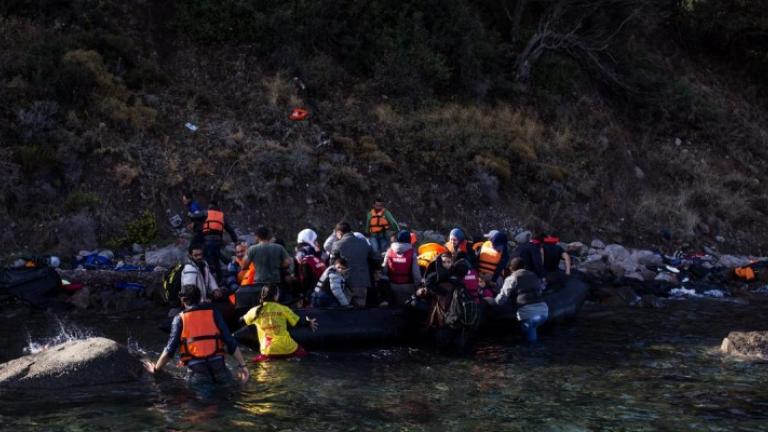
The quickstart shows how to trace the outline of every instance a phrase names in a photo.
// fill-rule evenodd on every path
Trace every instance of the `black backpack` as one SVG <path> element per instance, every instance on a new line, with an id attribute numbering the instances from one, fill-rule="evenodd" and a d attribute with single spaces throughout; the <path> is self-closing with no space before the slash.
<path id="1" fill-rule="evenodd" d="M 182 271 L 184 267 L 184 263 L 178 263 L 167 271 L 163 278 L 163 289 L 162 293 L 164 302 L 170 306 L 176 308 L 180 307 L 181 305 L 179 298 L 179 293 L 181 289 L 181 279 Z"/>
<path id="2" fill-rule="evenodd" d="M 476 328 L 479 323 L 479 317 L 478 306 L 474 299 L 466 289 L 462 286 L 455 286 L 453 292 L 453 297 L 445 315 L 444 324 L 452 328 L 457 329 L 464 327 L 467 328 Z"/>

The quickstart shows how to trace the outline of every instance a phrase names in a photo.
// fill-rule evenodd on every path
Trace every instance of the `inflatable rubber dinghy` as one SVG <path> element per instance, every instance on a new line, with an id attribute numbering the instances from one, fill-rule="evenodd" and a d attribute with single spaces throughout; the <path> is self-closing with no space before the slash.
<path id="1" fill-rule="evenodd" d="M 301 316 L 307 315 L 318 320 L 319 328 L 315 333 L 309 327 L 297 327 L 289 328 L 290 335 L 302 346 L 312 348 L 325 348 L 349 346 L 361 344 L 389 344 L 409 341 L 423 335 L 427 318 L 426 310 L 414 308 L 385 308 L 359 309 L 329 308 L 327 309 L 297 309 L 296 312 Z M 560 289 L 545 294 L 545 300 L 549 307 L 549 323 L 559 323 L 575 317 L 586 299 L 589 289 L 588 285 L 576 277 L 569 277 Z M 487 306 L 484 324 L 500 329 L 514 328 L 510 324 L 517 322 L 515 306 Z M 237 340 L 250 347 L 259 347 L 255 326 L 244 326 L 233 334 Z"/>

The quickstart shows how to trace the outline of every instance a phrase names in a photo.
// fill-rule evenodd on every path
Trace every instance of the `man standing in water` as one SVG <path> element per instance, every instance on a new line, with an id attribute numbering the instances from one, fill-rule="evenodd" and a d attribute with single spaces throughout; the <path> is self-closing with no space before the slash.
<path id="1" fill-rule="evenodd" d="M 184 310 L 174 318 L 168 344 L 156 363 L 145 362 L 145 366 L 152 375 L 161 370 L 172 358 L 180 347 L 180 360 L 188 369 L 187 379 L 189 384 L 194 387 L 226 383 L 231 381 L 231 375 L 224 361 L 226 352 L 234 356 L 238 363 L 237 376 L 242 383 L 250 379 L 244 358 L 221 315 L 209 304 L 200 304 L 201 296 L 199 289 L 193 285 L 184 285 L 179 294 Z"/>

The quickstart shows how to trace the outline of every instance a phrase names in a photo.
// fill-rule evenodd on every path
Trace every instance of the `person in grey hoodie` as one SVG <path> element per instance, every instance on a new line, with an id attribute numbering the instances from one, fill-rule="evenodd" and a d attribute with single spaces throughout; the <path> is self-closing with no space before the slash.
<path id="1" fill-rule="evenodd" d="M 535 343 L 538 339 L 536 329 L 548 319 L 548 305 L 544 302 L 539 277 L 531 271 L 524 269 L 522 259 L 514 258 L 510 261 L 509 268 L 513 273 L 505 280 L 502 288 L 495 300 L 497 304 L 504 304 L 511 300 L 517 302 L 517 317 L 520 322 L 526 337 L 529 343 Z"/>
<path id="2" fill-rule="evenodd" d="M 336 226 L 335 233 L 338 240 L 333 243 L 332 250 L 332 256 L 336 257 L 340 256 L 347 261 L 349 270 L 346 279 L 347 286 L 351 293 L 351 303 L 357 307 L 366 307 L 367 290 L 372 286 L 371 281 L 370 263 L 376 263 L 376 267 L 380 261 L 380 257 L 375 254 L 371 247 L 365 239 L 360 239 L 352 232 L 350 224 L 346 222 L 340 222 Z"/>
<path id="3" fill-rule="evenodd" d="M 384 262 L 382 264 L 382 276 L 386 276 L 389 280 L 395 303 L 401 306 L 415 294 L 416 286 L 421 284 L 422 279 L 417 259 L 416 252 L 410 243 L 410 231 L 403 230 L 397 234 L 396 241 L 391 244 L 385 256 Z"/>

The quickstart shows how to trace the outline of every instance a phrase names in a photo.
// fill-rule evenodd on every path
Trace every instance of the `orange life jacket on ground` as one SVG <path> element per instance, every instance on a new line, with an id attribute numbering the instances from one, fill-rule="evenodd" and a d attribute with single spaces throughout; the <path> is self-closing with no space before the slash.
<path id="1" fill-rule="evenodd" d="M 749 266 L 739 267 L 735 268 L 734 271 L 736 276 L 746 281 L 753 281 L 756 276 L 754 269 L 748 265 Z"/>
<path id="2" fill-rule="evenodd" d="M 502 256 L 502 252 L 495 250 L 490 240 L 489 241 L 484 242 L 480 248 L 479 257 L 479 264 L 478 269 L 481 274 L 486 273 L 495 273 Z"/>
<path id="3" fill-rule="evenodd" d="M 382 209 L 382 210 L 378 212 L 373 208 L 370 212 L 371 216 L 369 226 L 369 231 L 371 234 L 375 234 L 382 233 L 390 228 L 389 222 L 385 216 L 386 209 Z"/>
<path id="4" fill-rule="evenodd" d="M 208 210 L 206 220 L 203 225 L 203 234 L 212 234 L 223 233 L 224 229 L 224 213 L 220 211 L 216 210 Z"/>
<path id="5" fill-rule="evenodd" d="M 202 309 L 183 312 L 181 313 L 182 325 L 182 329 L 180 351 L 180 360 L 185 364 L 194 359 L 204 359 L 219 355 L 226 355 L 225 346 L 219 330 L 214 319 L 214 309 Z"/>

